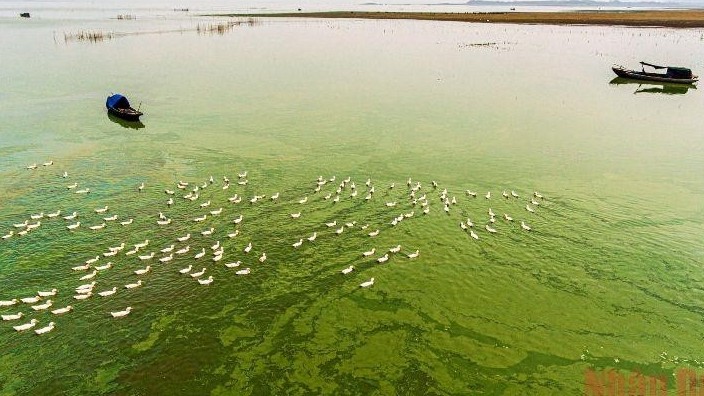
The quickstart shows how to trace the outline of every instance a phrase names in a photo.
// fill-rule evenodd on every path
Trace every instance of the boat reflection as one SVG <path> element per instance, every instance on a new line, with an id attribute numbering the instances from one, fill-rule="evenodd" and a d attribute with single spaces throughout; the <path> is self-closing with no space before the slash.
<path id="1" fill-rule="evenodd" d="M 687 93 L 690 88 L 696 90 L 696 85 L 674 84 L 660 83 L 646 82 L 619 77 L 612 79 L 609 84 L 616 85 L 636 85 L 637 87 L 633 94 L 644 93 L 650 93 L 674 95 L 682 95 Z"/>
<path id="2" fill-rule="evenodd" d="M 109 113 L 107 113 L 108 118 L 113 122 L 125 128 L 132 129 L 140 129 L 145 128 L 145 125 L 140 121 L 127 121 L 117 117 Z"/>

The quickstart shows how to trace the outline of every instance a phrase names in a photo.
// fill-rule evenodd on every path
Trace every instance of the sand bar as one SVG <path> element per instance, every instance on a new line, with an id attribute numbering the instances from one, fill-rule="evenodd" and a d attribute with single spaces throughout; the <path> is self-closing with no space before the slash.
<path id="1" fill-rule="evenodd" d="M 704 10 L 655 10 L 639 11 L 628 10 L 624 11 L 586 11 L 564 12 L 483 12 L 453 13 L 425 12 L 370 12 L 346 11 L 324 12 L 309 12 L 246 14 L 221 14 L 217 16 L 248 17 L 322 18 L 384 19 L 400 19 L 450 21 L 485 23 L 540 24 L 569 25 L 611 25 L 689 28 L 699 28 L 704 27 Z"/>

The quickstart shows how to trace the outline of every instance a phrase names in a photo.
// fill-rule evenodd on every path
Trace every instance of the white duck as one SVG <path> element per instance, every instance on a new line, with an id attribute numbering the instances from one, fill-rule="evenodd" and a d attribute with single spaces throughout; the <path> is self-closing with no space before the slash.
<path id="1" fill-rule="evenodd" d="M 123 317 L 127 315 L 131 312 L 132 308 L 133 307 L 127 307 L 125 310 L 121 311 L 110 312 L 113 318 Z"/>
<path id="2" fill-rule="evenodd" d="M 0 307 L 12 306 L 14 305 L 19 301 L 16 299 L 11 299 L 13 300 L 8 300 L 0 301 Z"/>
<path id="3" fill-rule="evenodd" d="M 208 285 L 214 281 L 213 276 L 210 276 L 206 279 L 198 279 L 199 284 L 204 285 Z"/>
<path id="4" fill-rule="evenodd" d="M 151 271 L 151 266 L 149 265 L 148 264 L 145 268 L 136 270 L 133 272 L 137 275 L 142 275 L 147 273 Z"/>
<path id="5" fill-rule="evenodd" d="M 98 271 L 96 270 L 95 270 L 89 274 L 82 276 L 79 280 L 83 281 L 85 280 L 89 280 L 93 278 L 97 275 Z"/>
<path id="6" fill-rule="evenodd" d="M 191 236 L 191 234 L 189 233 L 184 236 L 176 239 L 180 242 L 183 242 L 189 240 Z"/>
<path id="7" fill-rule="evenodd" d="M 383 263 L 389 260 L 389 256 L 387 252 L 384 256 L 378 258 L 377 260 L 379 263 Z"/>
<path id="8" fill-rule="evenodd" d="M 75 289 L 78 293 L 79 290 L 89 289 L 91 289 L 95 286 L 96 282 L 94 280 L 93 282 L 86 284 L 81 285 Z"/>
<path id="9" fill-rule="evenodd" d="M 224 265 L 228 268 L 232 268 L 239 267 L 241 265 L 241 261 L 236 261 L 238 262 L 227 263 Z"/>
<path id="10" fill-rule="evenodd" d="M 117 289 L 117 287 L 113 287 L 112 289 L 104 291 L 98 293 L 101 297 L 105 297 L 110 296 L 116 293 Z"/>
<path id="11" fill-rule="evenodd" d="M 109 207 L 107 204 L 105 207 L 101 208 L 95 209 L 95 212 L 99 214 L 107 212 L 107 211 L 109 208 Z"/>
<path id="12" fill-rule="evenodd" d="M 252 243 L 250 241 L 249 244 L 244 248 L 244 252 L 247 253 L 249 253 L 251 251 L 252 247 Z"/>
<path id="13" fill-rule="evenodd" d="M 39 296 L 33 296 L 35 297 L 21 298 L 20 301 L 24 303 L 31 304 L 35 303 L 41 300 L 41 297 Z"/>
<path id="14" fill-rule="evenodd" d="M 13 329 L 19 332 L 31 329 L 31 328 L 35 327 L 37 322 L 38 322 L 37 319 L 32 319 L 31 321 L 25 324 L 16 326 L 13 326 Z"/>
<path id="15" fill-rule="evenodd" d="M 139 280 L 135 283 L 133 283 L 125 285 L 125 288 L 130 289 L 140 287 L 142 284 L 142 280 Z"/>
<path id="16" fill-rule="evenodd" d="M 236 275 L 245 275 L 250 274 L 251 271 L 250 268 L 244 268 L 246 269 L 238 270 L 236 273 Z"/>
<path id="17" fill-rule="evenodd" d="M 163 257 L 159 259 L 160 262 L 164 263 L 168 262 L 172 260 L 174 256 L 173 253 L 168 256 Z"/>
<path id="18" fill-rule="evenodd" d="M 16 320 L 21 318 L 25 315 L 21 312 L 17 312 L 19 313 L 15 314 L 1 315 L 3 321 Z"/>
<path id="19" fill-rule="evenodd" d="M 262 253 L 262 254 L 259 258 L 259 262 L 262 263 L 267 259 L 266 253 Z"/>
<path id="20" fill-rule="evenodd" d="M 201 271 L 195 272 L 190 274 L 191 277 L 196 278 L 201 276 L 205 273 L 207 268 L 205 267 L 203 267 Z"/>
<path id="21" fill-rule="evenodd" d="M 67 226 L 66 228 L 70 230 L 74 230 L 80 227 L 81 222 L 79 221 L 75 223 Z"/>
<path id="22" fill-rule="evenodd" d="M 348 274 L 354 270 L 354 266 L 352 265 L 350 265 L 350 266 L 342 270 L 341 271 L 342 274 Z"/>
<path id="23" fill-rule="evenodd" d="M 55 324 L 54 322 L 50 322 L 49 325 L 42 328 L 36 329 L 35 332 L 37 335 L 41 335 L 47 333 L 51 331 L 55 328 Z"/>
<path id="24" fill-rule="evenodd" d="M 149 260 L 155 257 L 155 252 L 151 252 L 150 254 L 146 255 L 142 255 L 138 256 L 140 260 Z"/>
<path id="25" fill-rule="evenodd" d="M 53 305 L 53 301 L 51 300 L 47 300 L 44 304 L 36 305 L 31 306 L 32 309 L 36 311 L 39 311 L 47 309 Z"/>
<path id="26" fill-rule="evenodd" d="M 292 244 L 292 245 L 294 248 L 298 248 L 303 245 L 303 240 L 302 238 L 297 242 Z"/>
<path id="27" fill-rule="evenodd" d="M 189 266 L 180 270 L 179 269 L 179 273 L 184 274 L 186 274 L 190 272 L 193 266 L 191 265 L 189 265 Z"/>
<path id="28" fill-rule="evenodd" d="M 206 253 L 205 248 L 202 248 L 201 252 L 196 254 L 194 257 L 195 259 L 199 259 L 203 257 Z"/>
<path id="29" fill-rule="evenodd" d="M 365 288 L 372 286 L 374 284 L 375 278 L 373 277 L 368 281 L 364 282 L 360 284 L 360 287 Z"/>
<path id="30" fill-rule="evenodd" d="M 55 296 L 57 292 L 57 288 L 56 290 L 55 288 L 49 291 L 38 291 L 38 295 L 42 297 L 44 297 Z"/>
<path id="31" fill-rule="evenodd" d="M 140 243 L 134 245 L 134 247 L 140 249 L 145 247 L 148 246 L 149 242 L 150 242 L 149 239 L 146 239 L 144 242 Z"/>
<path id="32" fill-rule="evenodd" d="M 68 305 L 68 306 L 54 310 L 50 311 L 55 315 L 58 315 L 70 312 L 73 308 L 71 305 Z"/>

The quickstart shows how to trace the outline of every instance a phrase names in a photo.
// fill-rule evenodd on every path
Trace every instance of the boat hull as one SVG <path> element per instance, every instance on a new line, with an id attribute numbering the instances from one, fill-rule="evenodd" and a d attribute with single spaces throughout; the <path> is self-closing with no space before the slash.
<path id="1" fill-rule="evenodd" d="M 629 70 L 622 67 L 614 66 L 612 69 L 616 75 L 620 77 L 643 81 L 648 81 L 665 83 L 682 84 L 692 85 L 699 80 L 695 75 L 693 79 L 685 79 L 671 78 L 661 74 Z"/>
<path id="2" fill-rule="evenodd" d="M 132 108 L 120 108 L 108 107 L 107 109 L 109 114 L 127 121 L 139 121 L 139 117 L 144 114 Z"/>

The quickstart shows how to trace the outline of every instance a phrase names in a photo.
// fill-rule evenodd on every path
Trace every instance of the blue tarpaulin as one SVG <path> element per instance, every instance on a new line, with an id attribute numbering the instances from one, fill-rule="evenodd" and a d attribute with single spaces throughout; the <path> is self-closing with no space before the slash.
<path id="1" fill-rule="evenodd" d="M 114 94 L 114 95 L 108 97 L 106 101 L 106 107 L 111 108 L 129 108 L 130 106 L 128 99 L 122 95 L 118 94 Z"/>

